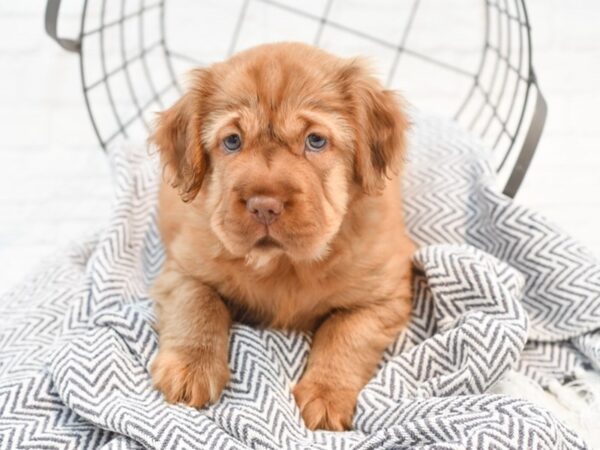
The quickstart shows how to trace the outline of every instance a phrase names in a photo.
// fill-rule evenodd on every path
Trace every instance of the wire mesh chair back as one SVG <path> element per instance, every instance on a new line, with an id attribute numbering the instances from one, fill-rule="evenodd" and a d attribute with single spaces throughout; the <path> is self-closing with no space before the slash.
<path id="1" fill-rule="evenodd" d="M 85 0 L 82 14 L 80 34 L 76 41 L 57 37 L 56 28 L 60 0 L 48 0 L 46 20 L 47 32 L 65 48 L 79 53 L 82 85 L 90 117 L 99 141 L 104 148 L 123 138 L 146 137 L 153 124 L 155 113 L 166 108 L 180 96 L 185 85 L 182 78 L 189 69 L 221 60 L 235 52 L 265 42 L 288 40 L 310 42 L 342 56 L 369 56 L 376 72 L 389 87 L 400 90 L 414 107 L 453 118 L 482 139 L 493 151 L 491 157 L 507 194 L 514 195 L 524 175 L 542 130 L 545 117 L 545 103 L 537 87 L 532 61 L 529 19 L 523 0 L 454 0 L 451 7 L 442 0 L 306 0 L 302 1 L 282 0 Z"/>

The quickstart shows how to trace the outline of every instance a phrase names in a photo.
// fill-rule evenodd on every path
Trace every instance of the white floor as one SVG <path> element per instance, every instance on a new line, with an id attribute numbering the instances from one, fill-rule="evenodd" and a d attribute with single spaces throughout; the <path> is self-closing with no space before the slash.
<path id="1" fill-rule="evenodd" d="M 4 291 L 57 247 L 97 228 L 107 216 L 110 206 L 110 186 L 106 161 L 98 146 L 87 116 L 80 88 L 78 60 L 76 55 L 66 53 L 46 37 L 43 30 L 43 10 L 46 3 L 39 0 L 19 0 L 0 4 L 0 291 Z M 534 36 L 534 60 L 541 86 L 549 103 L 549 116 L 545 133 L 528 175 L 517 200 L 541 211 L 600 255 L 600 124 L 597 113 L 600 103 L 600 3 L 596 0 L 529 0 L 528 5 Z M 79 4 L 64 0 L 64 34 L 76 29 Z"/>

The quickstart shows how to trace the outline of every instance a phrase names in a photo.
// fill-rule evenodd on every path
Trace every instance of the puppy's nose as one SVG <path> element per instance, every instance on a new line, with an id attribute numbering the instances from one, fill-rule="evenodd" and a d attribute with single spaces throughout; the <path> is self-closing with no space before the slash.
<path id="1" fill-rule="evenodd" d="M 257 221 L 266 225 L 270 225 L 277 220 L 283 210 L 283 203 L 279 200 L 273 197 L 265 196 L 253 196 L 247 200 L 246 205 L 247 209 Z"/>

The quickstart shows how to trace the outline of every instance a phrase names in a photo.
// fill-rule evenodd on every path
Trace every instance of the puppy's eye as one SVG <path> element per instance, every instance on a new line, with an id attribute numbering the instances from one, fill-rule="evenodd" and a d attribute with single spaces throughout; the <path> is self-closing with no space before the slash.
<path id="1" fill-rule="evenodd" d="M 223 144 L 227 151 L 231 152 L 235 152 L 239 150 L 241 148 L 242 140 L 241 142 L 241 137 L 237 134 L 232 134 L 224 138 L 223 143 Z"/>
<path id="2" fill-rule="evenodd" d="M 324 137 L 314 133 L 312 133 L 307 136 L 306 141 L 306 145 L 307 149 L 314 152 L 318 152 L 324 149 L 327 143 L 327 139 Z"/>

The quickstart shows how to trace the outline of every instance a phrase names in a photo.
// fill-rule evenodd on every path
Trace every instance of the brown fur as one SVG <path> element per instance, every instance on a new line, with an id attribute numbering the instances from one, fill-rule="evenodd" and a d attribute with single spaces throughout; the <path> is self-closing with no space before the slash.
<path id="1" fill-rule="evenodd" d="M 232 318 L 276 328 L 315 331 L 306 371 L 293 392 L 308 428 L 349 429 L 358 393 L 373 374 L 383 352 L 406 323 L 411 309 L 411 258 L 414 248 L 404 232 L 399 182 L 407 121 L 394 94 L 383 89 L 359 61 L 342 59 L 303 44 L 271 44 L 248 50 L 225 62 L 192 72 L 190 90 L 171 108 L 160 115 L 152 141 L 158 146 L 166 177 L 160 188 L 159 224 L 167 252 L 167 261 L 153 288 L 159 320 L 160 350 L 152 368 L 153 380 L 168 401 L 200 406 L 217 400 L 228 379 L 227 355 L 228 335 Z M 267 227 L 252 218 L 245 205 L 247 198 L 258 195 L 275 197 L 283 202 L 284 210 L 279 219 Z M 319 153 L 305 151 L 305 137 L 314 132 L 327 138 L 327 147 Z M 226 152 L 221 141 L 232 132 L 242 135 L 242 149 L 234 155 Z M 275 246 L 261 246 L 256 243 L 267 234 L 279 243 Z"/>

